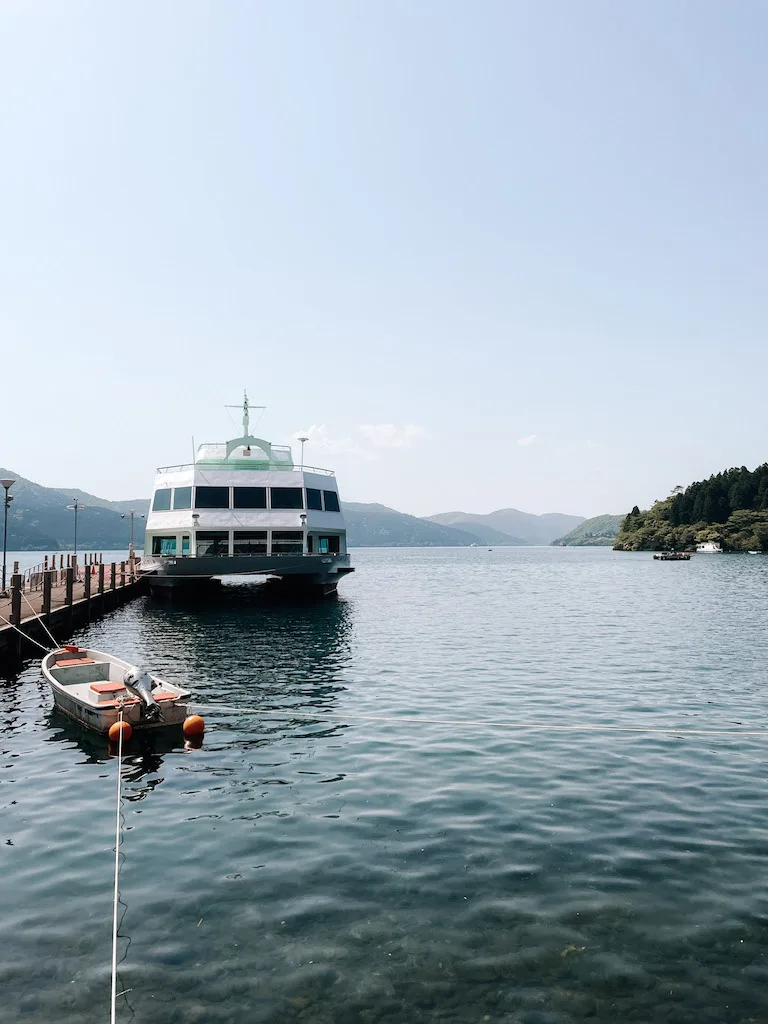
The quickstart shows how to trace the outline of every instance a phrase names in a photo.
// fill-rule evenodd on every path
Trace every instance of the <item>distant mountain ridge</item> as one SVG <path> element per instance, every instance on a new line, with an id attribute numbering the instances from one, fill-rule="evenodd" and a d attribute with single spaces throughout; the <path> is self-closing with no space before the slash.
<path id="1" fill-rule="evenodd" d="M 143 548 L 145 522 L 140 517 L 149 507 L 148 499 L 120 502 L 111 502 L 76 488 L 66 489 L 44 487 L 10 470 L 0 468 L 0 476 L 16 480 L 9 493 L 13 498 L 8 514 L 8 551 L 28 550 L 52 551 L 72 549 L 74 542 L 74 512 L 66 508 L 76 499 L 84 505 L 83 511 L 78 513 L 77 545 L 79 550 L 112 550 L 128 548 L 130 537 L 130 522 L 121 518 L 121 512 L 133 509 L 138 513 L 134 523 L 134 541 L 137 549 Z"/>
<path id="2" fill-rule="evenodd" d="M 112 502 L 76 488 L 46 488 L 11 471 L 0 469 L 0 476 L 15 478 L 8 520 L 8 550 L 29 550 L 52 551 L 72 549 L 74 540 L 74 513 L 67 508 L 75 498 L 85 506 L 78 516 L 78 549 L 105 550 L 127 548 L 130 536 L 130 522 L 120 516 L 135 509 L 134 540 L 137 550 L 143 549 L 145 522 L 140 516 L 148 514 L 150 500 L 145 498 Z M 377 503 L 342 502 L 349 546 L 501 546 L 546 543 L 562 533 L 584 520 L 580 517 L 558 515 L 535 516 L 512 509 L 504 509 L 486 516 L 457 512 L 426 518 L 406 514 Z M 502 529 L 519 524 L 520 530 Z"/>
<path id="3" fill-rule="evenodd" d="M 411 546 L 468 546 L 479 543 L 478 537 L 469 532 L 433 524 L 418 517 L 399 512 L 381 504 L 342 502 L 342 508 L 347 528 L 348 547 L 379 546 L 406 547 Z"/>
<path id="4" fill-rule="evenodd" d="M 426 517 L 426 521 L 456 528 L 479 534 L 488 529 L 504 535 L 506 540 L 487 541 L 490 543 L 517 545 L 545 545 L 576 528 L 585 521 L 585 517 L 581 516 L 554 513 L 535 515 L 512 508 L 505 508 L 486 514 L 475 514 L 455 511 Z"/>

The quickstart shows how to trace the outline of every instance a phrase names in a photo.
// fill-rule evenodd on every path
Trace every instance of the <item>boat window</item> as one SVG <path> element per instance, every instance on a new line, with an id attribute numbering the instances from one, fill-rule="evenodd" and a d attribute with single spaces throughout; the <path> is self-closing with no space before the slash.
<path id="1" fill-rule="evenodd" d="M 182 538 L 182 555 L 190 555 L 190 536 L 185 534 Z"/>
<path id="2" fill-rule="evenodd" d="M 267 553 L 267 531 L 253 531 L 249 532 L 235 532 L 233 538 L 233 554 L 238 555 L 261 555 Z"/>
<path id="3" fill-rule="evenodd" d="M 339 553 L 340 549 L 340 537 L 336 534 L 331 536 L 323 536 L 319 537 L 319 553 Z"/>
<path id="4" fill-rule="evenodd" d="M 228 531 L 199 531 L 196 535 L 196 553 L 198 557 L 203 556 L 225 556 L 229 554 L 229 536 Z"/>
<path id="5" fill-rule="evenodd" d="M 334 491 L 324 490 L 325 511 L 340 512 L 340 507 L 338 494 Z"/>
<path id="6" fill-rule="evenodd" d="M 176 555 L 176 536 L 152 536 L 152 555 Z"/>
<path id="7" fill-rule="evenodd" d="M 322 498 L 322 494 L 321 490 L 312 488 L 306 488 L 306 505 L 307 509 L 318 510 L 323 510 Z"/>
<path id="8" fill-rule="evenodd" d="M 311 554 L 313 551 L 314 543 L 314 539 L 313 535 L 307 535 L 307 552 Z"/>
<path id="9" fill-rule="evenodd" d="M 271 491 L 271 509 L 299 509 L 303 508 L 303 499 L 302 488 L 294 487 L 274 487 L 270 489 Z"/>
<path id="10" fill-rule="evenodd" d="M 233 507 L 243 509 L 264 509 L 267 507 L 265 487 L 234 487 L 233 492 Z"/>
<path id="11" fill-rule="evenodd" d="M 195 505 L 196 508 L 229 508 L 229 487 L 223 486 L 196 486 Z"/>
<path id="12" fill-rule="evenodd" d="M 156 490 L 154 496 L 152 508 L 153 511 L 161 511 L 170 510 L 171 506 L 171 496 L 172 492 L 170 488 L 166 488 Z"/>
<path id="13" fill-rule="evenodd" d="M 301 554 L 303 551 L 303 536 L 302 532 L 294 531 L 272 531 L 272 554 L 292 554 L 296 553 Z"/>
<path id="14" fill-rule="evenodd" d="M 174 489 L 173 506 L 175 510 L 191 509 L 192 489 L 190 485 L 189 487 L 178 487 Z"/>

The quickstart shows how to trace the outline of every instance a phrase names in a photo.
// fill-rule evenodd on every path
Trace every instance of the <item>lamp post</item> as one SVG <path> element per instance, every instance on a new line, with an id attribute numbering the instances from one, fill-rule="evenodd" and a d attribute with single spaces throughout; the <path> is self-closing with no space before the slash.
<path id="1" fill-rule="evenodd" d="M 307 538 L 306 527 L 307 517 L 306 513 L 300 513 L 300 519 L 302 527 L 302 554 L 307 554 Z"/>
<path id="2" fill-rule="evenodd" d="M 7 543 L 7 523 L 8 509 L 13 498 L 8 492 L 11 487 L 15 482 L 15 479 L 8 478 L 0 480 L 4 490 L 4 519 L 3 542 L 2 581 L 2 596 L 7 596 L 6 587 L 6 565 Z"/>
<path id="3" fill-rule="evenodd" d="M 121 514 L 121 518 L 124 519 L 130 516 L 130 534 L 129 555 L 129 559 L 132 561 L 134 557 L 134 524 L 135 510 L 131 509 L 127 514 Z M 144 519 L 145 515 L 141 513 L 140 518 Z"/>
<path id="4" fill-rule="evenodd" d="M 304 464 L 304 445 L 309 439 L 307 436 L 297 437 L 301 444 L 301 469 L 303 472 Z"/>
<path id="5" fill-rule="evenodd" d="M 76 497 L 73 500 L 73 504 L 67 507 L 68 510 L 74 510 L 74 555 L 75 561 L 77 554 L 77 523 L 78 511 L 87 508 L 83 504 L 79 503 Z"/>

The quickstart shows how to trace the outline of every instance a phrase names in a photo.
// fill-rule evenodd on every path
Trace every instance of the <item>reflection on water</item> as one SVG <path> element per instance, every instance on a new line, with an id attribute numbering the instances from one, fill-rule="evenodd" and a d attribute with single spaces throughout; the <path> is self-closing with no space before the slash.
<path id="1" fill-rule="evenodd" d="M 135 731 L 123 749 L 123 789 L 127 800 L 141 800 L 164 780 L 160 771 L 166 754 L 191 748 L 186 746 L 181 727 L 156 730 Z M 53 707 L 46 717 L 47 733 L 44 741 L 52 743 L 66 742 L 68 749 L 77 748 L 86 758 L 78 764 L 104 765 L 117 759 L 117 748 L 107 737 L 89 731 L 73 721 Z"/>
<path id="2" fill-rule="evenodd" d="M 236 586 L 213 608 L 134 603 L 80 633 L 79 640 L 113 651 L 191 689 L 203 705 L 208 730 L 201 750 L 188 750 L 180 737 L 136 733 L 127 761 L 122 892 L 127 905 L 121 984 L 132 991 L 119 1019 L 162 1024 L 205 1022 L 466 1022 L 677 1021 L 734 1022 L 765 1019 L 763 985 L 768 954 L 765 801 L 768 762 L 763 736 L 698 736 L 682 730 L 763 726 L 768 648 L 762 613 L 768 561 L 723 557 L 679 567 L 600 550 L 359 551 L 359 571 L 335 603 L 273 606 Z M 51 712 L 51 697 L 34 666 L 0 692 L 1 1009 L 12 1020 L 79 1022 L 103 1017 L 108 1000 L 115 762 L 105 742 Z M 502 732 L 494 720 L 677 726 L 681 733 Z M 317 718 L 264 719 L 253 711 L 316 712 Z M 445 718 L 485 724 L 462 728 L 438 724 Z M 375 714 L 388 722 L 359 721 L 352 716 Z"/>

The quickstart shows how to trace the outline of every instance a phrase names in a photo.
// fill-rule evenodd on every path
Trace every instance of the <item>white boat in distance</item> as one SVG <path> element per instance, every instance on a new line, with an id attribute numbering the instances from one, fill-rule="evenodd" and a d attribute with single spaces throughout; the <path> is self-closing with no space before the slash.
<path id="1" fill-rule="evenodd" d="M 697 545 L 696 550 L 697 553 L 723 553 L 722 545 L 715 541 L 707 541 Z"/>
<path id="2" fill-rule="evenodd" d="M 151 506 L 147 521 L 142 572 L 154 593 L 203 587 L 222 576 L 255 575 L 267 577 L 272 589 L 320 596 L 335 593 L 339 579 L 353 571 L 346 545 L 346 530 L 334 471 L 304 465 L 303 450 L 299 468 L 295 465 L 290 447 L 275 445 L 250 433 L 250 409 L 246 393 L 242 408 L 243 435 L 223 443 L 204 443 L 197 448 L 194 463 L 159 468 L 156 475 Z"/>
<path id="3" fill-rule="evenodd" d="M 116 656 L 95 650 L 68 646 L 45 656 L 42 663 L 42 672 L 52 689 L 55 706 L 66 715 L 91 730 L 105 735 L 121 716 L 134 730 L 144 730 L 183 725 L 191 693 L 148 674 Z M 139 695 L 145 690 L 152 694 L 145 700 Z"/>

